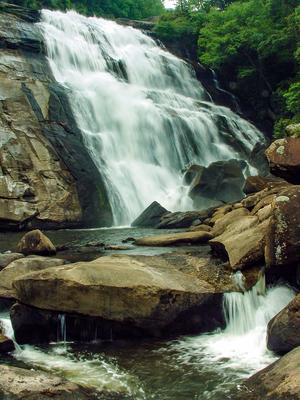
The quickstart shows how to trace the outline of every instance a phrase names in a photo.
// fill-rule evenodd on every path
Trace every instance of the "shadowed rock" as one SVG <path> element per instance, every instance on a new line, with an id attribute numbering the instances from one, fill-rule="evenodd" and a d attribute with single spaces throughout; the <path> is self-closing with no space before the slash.
<path id="1" fill-rule="evenodd" d="M 267 345 L 269 349 L 278 353 L 285 353 L 299 346 L 300 346 L 300 294 L 295 299 L 290 302 L 286 307 L 269 322 L 268 326 Z M 300 358 L 299 361 L 300 364 Z"/>
<path id="2" fill-rule="evenodd" d="M 170 212 L 163 207 L 156 201 L 146 208 L 138 218 L 132 222 L 131 226 L 136 227 L 151 227 L 155 228 L 160 222 L 163 215 L 164 215 Z"/>
<path id="3" fill-rule="evenodd" d="M 260 371 L 247 380 L 239 389 L 239 394 L 231 397 L 235 400 L 300 400 L 300 347 L 298 347 L 277 361 L 266 368 Z"/>

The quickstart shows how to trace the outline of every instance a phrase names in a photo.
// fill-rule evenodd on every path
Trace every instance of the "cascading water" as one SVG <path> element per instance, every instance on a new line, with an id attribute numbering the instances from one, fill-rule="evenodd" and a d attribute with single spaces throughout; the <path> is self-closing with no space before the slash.
<path id="1" fill-rule="evenodd" d="M 146 207 L 155 199 L 170 210 L 185 210 L 193 208 L 182 183 L 181 171 L 189 162 L 207 166 L 212 162 L 234 158 L 247 160 L 255 144 L 264 140 L 262 134 L 249 123 L 226 108 L 215 105 L 196 78 L 188 64 L 159 47 L 155 41 L 138 30 L 99 18 L 87 18 L 73 12 L 66 13 L 43 11 L 41 26 L 47 49 L 49 60 L 55 79 L 67 88 L 70 103 L 78 125 L 82 133 L 84 143 L 104 179 L 116 225 L 128 225 Z"/>
<path id="2" fill-rule="evenodd" d="M 204 357 L 210 362 L 221 363 L 223 368 L 227 368 L 246 369 L 246 374 L 250 373 L 266 366 L 275 360 L 274 354 L 267 349 L 266 344 L 267 326 L 268 322 L 290 302 L 295 297 L 295 292 L 287 286 L 276 286 L 266 289 L 265 284 L 265 277 L 263 275 L 252 289 L 243 293 L 236 292 L 224 294 L 224 312 L 226 323 L 226 327 L 223 331 L 211 334 L 203 335 L 196 338 L 188 338 L 175 344 L 175 348 L 180 348 L 182 352 L 182 356 L 186 361 L 191 360 L 195 360 L 195 356 Z M 238 281 L 241 282 L 240 276 L 237 276 Z"/>
<path id="3" fill-rule="evenodd" d="M 222 331 L 191 337 L 187 337 L 167 343 L 154 341 L 153 343 L 144 342 L 140 343 L 133 342 L 100 346 L 100 342 L 82 346 L 70 343 L 56 343 L 47 347 L 21 346 L 13 354 L 16 359 L 25 363 L 30 367 L 37 368 L 62 375 L 75 382 L 93 387 L 97 390 L 117 391 L 137 400 L 184 400 L 192 398 L 202 400 L 219 400 L 230 399 L 230 392 L 246 377 L 274 361 L 276 357 L 266 349 L 266 333 L 268 321 L 292 300 L 295 294 L 290 288 L 281 285 L 266 289 L 263 276 L 253 289 L 244 293 L 227 293 L 224 298 L 224 310 L 227 322 L 226 328 Z M 5 328 L 5 334 L 13 338 L 13 331 L 8 315 L 1 315 L 0 320 Z M 65 338 L 65 327 L 64 318 L 60 318 L 61 335 Z M 242 284 L 241 274 L 234 278 Z"/>

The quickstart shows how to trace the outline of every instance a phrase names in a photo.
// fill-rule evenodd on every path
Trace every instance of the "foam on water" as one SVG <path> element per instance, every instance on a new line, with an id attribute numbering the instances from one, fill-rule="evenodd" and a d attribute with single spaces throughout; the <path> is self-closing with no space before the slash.
<path id="1" fill-rule="evenodd" d="M 241 374 L 247 376 L 256 371 L 268 365 L 277 358 L 275 355 L 267 349 L 266 342 L 267 326 L 268 322 L 294 298 L 295 293 L 291 288 L 284 286 L 275 286 L 265 290 L 264 277 L 261 277 L 258 283 L 251 290 L 244 293 L 228 293 L 224 295 L 224 312 L 227 324 L 225 330 L 195 337 L 188 337 L 174 343 L 172 346 L 181 353 L 180 359 L 185 363 L 197 363 L 199 359 L 204 360 L 209 363 L 214 363 L 219 368 L 231 368 L 241 372 Z"/>
<path id="2" fill-rule="evenodd" d="M 276 360 L 276 356 L 266 349 L 266 334 L 268 321 L 290 302 L 295 295 L 294 290 L 282 285 L 266 289 L 263 276 L 253 289 L 244 293 L 229 293 L 224 295 L 224 311 L 227 323 L 226 329 L 211 333 L 190 337 L 184 337 L 176 341 L 156 343 L 124 344 L 119 348 L 114 342 L 107 347 L 98 343 L 77 347 L 70 343 L 63 342 L 44 347 L 30 346 L 19 346 L 13 355 L 16 359 L 25 363 L 31 368 L 37 368 L 64 376 L 74 382 L 101 390 L 123 393 L 137 400 L 185 400 L 190 397 L 199 400 L 215 400 L 230 399 L 230 392 L 247 377 Z M 13 338 L 13 330 L 8 315 L 1 315 L 0 321 L 4 327 L 6 335 Z M 67 327 L 62 317 L 60 339 L 64 339 Z M 234 279 L 242 280 L 240 276 Z"/>
<path id="3" fill-rule="evenodd" d="M 220 107 L 212 103 L 208 94 L 196 79 L 194 72 L 188 64 L 158 46 L 154 40 L 140 31 L 105 19 L 84 17 L 74 12 L 64 13 L 44 10 L 40 25 L 46 45 L 50 66 L 56 80 L 65 87 L 77 124 L 83 135 L 83 141 L 104 180 L 113 213 L 115 225 L 129 225 L 154 199 L 171 211 L 192 209 L 192 204 L 182 180 L 182 171 L 187 164 L 195 163 L 207 166 L 212 162 L 234 158 L 249 160 L 251 151 L 256 143 L 264 141 L 263 135 L 252 125 L 225 107 Z"/>

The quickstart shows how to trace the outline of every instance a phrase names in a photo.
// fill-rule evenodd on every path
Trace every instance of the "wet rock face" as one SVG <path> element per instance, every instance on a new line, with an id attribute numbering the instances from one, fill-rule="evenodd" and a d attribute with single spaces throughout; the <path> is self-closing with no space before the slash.
<path id="1" fill-rule="evenodd" d="M 300 138 L 286 138 L 277 140 L 267 149 L 266 153 L 270 166 L 271 172 L 275 175 L 281 177 L 294 184 L 300 184 Z"/>
<path id="2" fill-rule="evenodd" d="M 206 209 L 210 207 L 216 207 L 221 204 L 233 202 L 241 200 L 244 197 L 243 188 L 245 181 L 243 170 L 246 166 L 246 163 L 238 160 L 231 160 L 227 161 L 214 162 L 206 168 L 200 166 L 192 165 L 187 171 L 185 175 L 185 179 L 187 183 L 190 183 L 190 190 L 189 195 L 192 199 L 196 209 Z"/>
<path id="3" fill-rule="evenodd" d="M 300 186 L 292 186 L 282 191 L 274 198 L 272 205 L 272 215 L 266 238 L 265 258 L 268 266 L 283 266 L 296 263 L 300 261 L 300 210 L 299 206 L 300 202 Z"/>
<path id="4" fill-rule="evenodd" d="M 292 350 L 300 345 L 300 294 L 295 299 L 290 302 L 286 307 L 269 322 L 268 326 L 267 345 L 269 349 L 278 353 L 285 353 Z M 299 361 L 300 364 L 300 358 Z"/>
<path id="5" fill-rule="evenodd" d="M 233 396 L 232 399 L 237 400 L 300 400 L 300 347 L 298 347 L 266 368 L 249 378 L 241 387 L 238 394 Z"/>
<path id="6" fill-rule="evenodd" d="M 64 92 L 54 80 L 47 63 L 42 37 L 38 25 L 34 24 L 39 18 L 39 14 L 16 6 L 1 3 L 0 12 L 0 218 L 0 229 L 27 229 L 33 227 L 69 227 L 110 223 L 111 215 L 100 178 L 96 180 L 97 171 L 81 143 L 81 135 L 76 126 Z"/>

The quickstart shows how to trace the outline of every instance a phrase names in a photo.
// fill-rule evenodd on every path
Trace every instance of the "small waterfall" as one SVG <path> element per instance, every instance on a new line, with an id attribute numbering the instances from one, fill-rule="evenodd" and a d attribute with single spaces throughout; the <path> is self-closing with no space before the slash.
<path id="1" fill-rule="evenodd" d="M 235 109 L 238 113 L 242 114 L 237 98 L 231 93 L 221 87 L 219 82 L 217 76 L 216 72 L 212 69 L 210 69 L 212 75 L 215 88 L 220 92 L 224 93 L 227 96 L 231 98 L 232 103 L 235 107 Z"/>
<path id="2" fill-rule="evenodd" d="M 257 142 L 264 142 L 263 136 L 255 127 L 227 108 L 218 106 L 210 101 L 210 97 L 196 78 L 194 72 L 188 64 L 158 46 L 154 40 L 140 31 L 105 19 L 84 17 L 74 12 L 63 13 L 44 10 L 42 14 L 41 30 L 44 36 L 49 62 L 55 79 L 66 88 L 74 115 L 83 137 L 83 142 L 103 177 L 112 209 L 115 225 L 129 225 L 154 199 L 171 211 L 192 209 L 192 203 L 182 182 L 182 171 L 187 164 L 192 163 L 208 166 L 211 162 L 235 158 L 249 160 L 251 151 Z"/>
<path id="3" fill-rule="evenodd" d="M 9 314 L 10 313 L 0 313 L 0 324 L 3 330 L 3 332 L 5 336 L 13 341 L 15 346 L 16 351 L 19 352 L 21 351 L 21 348 L 16 341 L 15 338 L 14 332 Z"/>
<path id="4" fill-rule="evenodd" d="M 276 356 L 266 348 L 266 344 L 267 326 L 269 321 L 287 305 L 295 297 L 295 292 L 288 287 L 282 285 L 266 288 L 264 275 L 262 275 L 256 285 L 250 290 L 243 293 L 228 293 L 224 295 L 224 300 L 223 305 L 226 322 L 226 327 L 224 330 L 195 337 L 186 338 L 173 345 L 176 350 L 181 352 L 181 360 L 189 365 L 198 362 L 212 363 L 225 371 L 229 368 L 244 371 L 243 376 L 249 376 L 250 374 L 263 368 L 276 360 Z M 241 282 L 242 278 L 240 272 L 234 279 Z"/>
<path id="5" fill-rule="evenodd" d="M 65 314 L 59 314 L 58 317 L 58 337 L 57 341 L 60 342 L 64 342 L 62 343 L 66 344 L 67 338 L 67 331 L 66 318 Z"/>
<path id="6" fill-rule="evenodd" d="M 257 322 L 257 312 L 259 308 L 264 306 L 265 297 L 266 293 L 265 276 L 262 275 L 256 285 L 250 290 L 243 293 L 226 293 L 224 296 L 224 300 L 223 305 L 225 318 L 227 326 L 226 328 L 226 332 L 239 335 L 245 334 L 256 326 Z M 235 274 L 235 280 L 242 289 L 244 289 L 243 284 L 243 274 L 239 272 Z M 271 318 L 266 311 L 266 324 Z"/>

